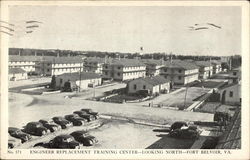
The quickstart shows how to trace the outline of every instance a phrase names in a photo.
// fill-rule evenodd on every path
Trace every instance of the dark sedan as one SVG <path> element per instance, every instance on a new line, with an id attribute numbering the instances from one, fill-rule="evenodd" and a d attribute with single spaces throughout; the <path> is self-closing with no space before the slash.
<path id="1" fill-rule="evenodd" d="M 8 129 L 8 133 L 13 137 L 20 139 L 21 139 L 22 144 L 23 143 L 33 138 L 30 136 L 30 135 L 23 132 L 19 129 L 14 127 L 9 127 Z"/>
<path id="2" fill-rule="evenodd" d="M 39 120 L 40 124 L 41 122 L 43 126 L 50 130 L 50 132 L 54 132 L 60 130 L 62 127 L 54 122 L 53 120 L 49 119 L 43 119 Z"/>
<path id="3" fill-rule="evenodd" d="M 80 149 L 82 145 L 79 142 L 75 141 L 73 136 L 69 135 L 59 135 L 49 142 L 48 146 L 50 147 L 48 148 L 63 149 Z"/>
<path id="4" fill-rule="evenodd" d="M 72 132 L 70 135 L 74 137 L 76 141 L 80 142 L 81 143 L 85 146 L 91 146 L 97 143 L 98 141 L 95 137 L 90 135 L 85 131 L 74 131 L 76 132 Z"/>
<path id="5" fill-rule="evenodd" d="M 92 121 L 96 119 L 94 115 L 89 114 L 83 111 L 76 111 L 72 113 L 79 115 L 78 116 L 83 118 L 87 120 L 88 122 Z"/>
<path id="6" fill-rule="evenodd" d="M 200 135 L 199 131 L 197 130 L 192 129 L 194 128 L 188 128 L 186 129 L 176 129 L 170 132 L 169 135 L 172 137 L 176 138 L 191 139 L 198 139 Z"/>
<path id="7" fill-rule="evenodd" d="M 174 122 L 171 126 L 170 130 L 172 131 L 176 129 L 179 129 L 184 126 L 188 126 L 188 124 L 186 122 L 182 121 L 178 121 Z"/>
<path id="8" fill-rule="evenodd" d="M 95 112 L 91 109 L 87 108 L 84 108 L 80 110 L 83 111 L 94 116 L 95 116 L 96 119 L 100 118 L 99 117 L 99 113 L 97 112 Z"/>
<path id="9" fill-rule="evenodd" d="M 72 122 L 69 121 L 62 117 L 58 116 L 59 117 L 53 117 L 52 119 L 56 124 L 60 125 L 62 129 L 65 129 L 71 126 L 73 126 Z"/>
<path id="10" fill-rule="evenodd" d="M 37 136 L 42 136 L 48 133 L 50 133 L 50 130 L 45 127 L 39 122 L 30 122 L 24 127 L 23 131 L 26 133 Z"/>
<path id="11" fill-rule="evenodd" d="M 86 119 L 82 118 L 75 114 L 68 114 L 70 115 L 65 115 L 65 119 L 73 123 L 74 126 L 79 126 L 83 125 L 88 121 Z"/>

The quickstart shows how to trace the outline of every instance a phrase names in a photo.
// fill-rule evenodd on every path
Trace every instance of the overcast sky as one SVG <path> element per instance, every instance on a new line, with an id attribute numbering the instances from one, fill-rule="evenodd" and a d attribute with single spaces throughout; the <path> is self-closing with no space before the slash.
<path id="1" fill-rule="evenodd" d="M 9 22 L 17 24 L 22 28 L 24 25 L 23 21 L 28 20 L 36 20 L 44 22 L 32 34 L 25 34 L 20 31 L 16 36 L 11 37 L 10 42 L 10 47 L 16 47 L 50 49 L 90 50 L 103 51 L 130 52 L 139 52 L 142 45 L 145 53 L 152 52 L 172 52 L 177 54 L 212 55 L 222 55 L 241 54 L 241 12 L 240 7 L 175 7 L 171 6 L 159 7 L 127 7 L 123 6 L 117 7 L 96 7 L 50 6 L 10 6 L 10 12 Z M 208 22 L 213 23 L 223 27 L 220 29 L 214 27 L 204 30 L 191 31 L 187 28 L 197 23 L 203 24 Z"/>

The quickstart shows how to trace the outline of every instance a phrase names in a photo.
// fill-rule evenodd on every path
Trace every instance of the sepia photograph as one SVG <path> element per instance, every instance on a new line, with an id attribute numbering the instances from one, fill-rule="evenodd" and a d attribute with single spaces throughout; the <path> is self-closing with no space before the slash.
<path id="1" fill-rule="evenodd" d="M 3 133 L 3 123 L 1 123 L 1 134 L 5 134 L 7 143 L 1 143 L 1 147 L 7 148 L 4 154 L 17 155 L 28 154 L 28 156 L 54 155 L 59 157 L 73 155 L 88 157 L 102 155 L 145 156 L 150 159 L 158 156 L 167 157 L 173 154 L 196 156 L 201 153 L 207 158 L 216 156 L 236 156 L 237 151 L 246 150 L 242 156 L 249 155 L 249 143 L 243 144 L 249 137 L 249 132 L 246 140 L 242 139 L 242 125 L 249 126 L 242 123 L 244 116 L 249 118 L 249 78 L 245 72 L 249 72 L 248 68 L 242 66 L 243 60 L 249 67 L 249 50 L 243 48 L 245 33 L 249 32 L 249 24 L 243 26 L 245 19 L 242 5 L 171 5 L 152 3 L 144 3 L 124 5 L 104 3 L 77 5 L 50 3 L 41 5 L 27 2 L 22 4 L 12 3 L 6 7 L 7 12 L 0 20 L 0 33 L 6 40 L 1 45 L 6 44 L 1 51 L 1 61 L 6 60 L 1 66 L 1 74 L 6 72 L 5 81 L 1 75 L 1 87 L 6 87 L 6 93 L 1 88 L 1 101 L 6 98 L 6 104 L 1 106 L 2 115 L 6 115 L 5 128 Z M 245 107 L 244 113 L 242 107 L 243 101 L 248 103 Z M 244 130 L 249 131 L 249 127 Z"/>

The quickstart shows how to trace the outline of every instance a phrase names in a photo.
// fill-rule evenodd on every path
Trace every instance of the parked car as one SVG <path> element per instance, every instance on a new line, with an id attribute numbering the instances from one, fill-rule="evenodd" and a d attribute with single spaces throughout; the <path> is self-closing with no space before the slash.
<path id="1" fill-rule="evenodd" d="M 69 121 L 62 117 L 58 116 L 59 117 L 53 117 L 52 119 L 56 124 L 60 125 L 62 129 L 65 129 L 71 126 L 73 126 L 73 123 Z"/>
<path id="2" fill-rule="evenodd" d="M 94 115 L 97 120 L 99 117 L 99 113 L 98 112 L 94 112 L 92 109 L 84 108 L 85 109 L 81 109 L 81 111 L 84 111 L 89 114 Z"/>
<path id="3" fill-rule="evenodd" d="M 50 130 L 45 127 L 39 122 L 30 122 L 24 127 L 23 131 L 26 133 L 37 136 L 42 136 L 46 134 L 50 133 Z"/>
<path id="4" fill-rule="evenodd" d="M 22 143 L 22 140 L 20 139 L 15 138 L 9 135 L 8 138 L 8 149 L 10 149 L 14 148 L 18 146 Z"/>
<path id="5" fill-rule="evenodd" d="M 74 137 L 75 140 L 81 143 L 85 146 L 91 146 L 97 143 L 98 141 L 95 137 L 90 135 L 85 131 L 74 131 L 76 132 L 72 132 L 70 135 Z"/>
<path id="6" fill-rule="evenodd" d="M 23 132 L 19 129 L 14 127 L 10 127 L 8 128 L 8 132 L 10 135 L 11 136 L 22 140 L 20 141 L 23 143 L 33 138 L 30 136 L 30 135 Z"/>
<path id="7" fill-rule="evenodd" d="M 79 115 L 78 116 L 83 118 L 87 120 L 88 122 L 92 121 L 96 119 L 94 115 L 89 114 L 83 111 L 76 111 L 72 113 Z"/>
<path id="8" fill-rule="evenodd" d="M 41 122 L 43 126 L 50 130 L 50 132 L 54 132 L 60 130 L 62 127 L 54 122 L 53 120 L 49 119 L 43 119 L 39 120 L 40 124 Z"/>
<path id="9" fill-rule="evenodd" d="M 200 134 L 198 130 L 195 130 L 192 128 L 187 127 L 186 129 L 176 129 L 170 132 L 169 135 L 172 137 L 176 138 L 191 139 L 195 139 L 199 138 Z"/>
<path id="10" fill-rule="evenodd" d="M 75 141 L 74 137 L 70 135 L 59 135 L 49 142 L 48 147 L 49 145 L 49 148 L 67 149 L 80 149 L 82 146 L 79 142 Z"/>
<path id="11" fill-rule="evenodd" d="M 170 131 L 172 131 L 176 129 L 179 129 L 184 126 L 188 126 L 188 124 L 186 122 L 182 121 L 177 121 L 173 123 L 170 128 Z"/>
<path id="12" fill-rule="evenodd" d="M 68 114 L 70 115 L 65 115 L 65 119 L 73 123 L 74 126 L 79 126 L 83 125 L 88 121 L 85 119 L 80 117 L 76 114 Z"/>

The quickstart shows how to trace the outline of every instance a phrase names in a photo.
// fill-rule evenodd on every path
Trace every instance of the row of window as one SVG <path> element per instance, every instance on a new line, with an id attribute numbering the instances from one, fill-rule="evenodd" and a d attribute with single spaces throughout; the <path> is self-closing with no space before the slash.
<path id="1" fill-rule="evenodd" d="M 133 87 L 134 89 L 135 91 L 137 89 L 137 85 L 135 83 Z M 143 89 L 145 90 L 146 89 L 146 85 L 143 85 Z"/>

